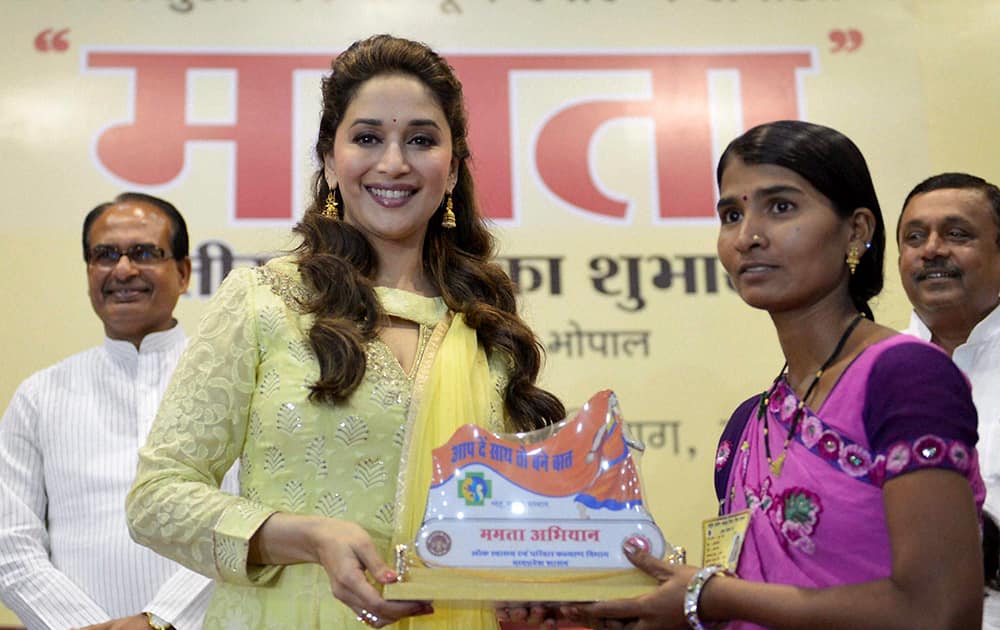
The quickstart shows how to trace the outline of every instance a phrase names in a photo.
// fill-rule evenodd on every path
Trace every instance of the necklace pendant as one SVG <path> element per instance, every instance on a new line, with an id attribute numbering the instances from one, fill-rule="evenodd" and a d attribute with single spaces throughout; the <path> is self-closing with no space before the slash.
<path id="1" fill-rule="evenodd" d="M 778 457 L 769 464 L 772 474 L 776 477 L 780 477 L 785 459 L 786 454 L 783 451 Z"/>

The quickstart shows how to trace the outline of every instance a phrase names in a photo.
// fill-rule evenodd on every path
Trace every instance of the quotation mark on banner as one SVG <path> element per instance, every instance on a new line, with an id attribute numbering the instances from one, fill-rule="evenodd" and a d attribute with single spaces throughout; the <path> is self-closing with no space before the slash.
<path id="1" fill-rule="evenodd" d="M 836 29 L 829 32 L 829 38 L 833 44 L 831 51 L 832 53 L 845 52 L 853 52 L 861 47 L 864 41 L 863 35 L 860 31 L 855 29 L 843 30 Z"/>
<path id="2" fill-rule="evenodd" d="M 57 30 L 48 28 L 38 33 L 34 40 L 34 45 L 37 51 L 42 52 L 56 51 L 63 52 L 69 48 L 69 41 L 65 38 L 70 29 L 65 29 Z"/>

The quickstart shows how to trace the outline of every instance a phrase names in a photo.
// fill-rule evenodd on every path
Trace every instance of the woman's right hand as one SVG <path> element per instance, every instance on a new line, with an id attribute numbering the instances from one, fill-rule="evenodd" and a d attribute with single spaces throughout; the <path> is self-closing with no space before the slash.
<path id="1" fill-rule="evenodd" d="M 294 564 L 308 562 L 320 564 L 328 575 L 333 596 L 353 610 L 360 620 L 373 627 L 383 627 L 405 617 L 433 613 L 430 602 L 406 602 L 385 600 L 371 581 L 384 585 L 397 581 L 398 576 L 380 557 L 370 536 L 361 526 L 349 521 L 332 518 L 282 513 L 276 513 L 270 517 L 252 538 L 250 544 L 250 562 L 264 564 Z"/>
<path id="2" fill-rule="evenodd" d="M 561 612 L 570 621 L 603 630 L 616 630 L 622 628 L 626 630 L 663 630 L 688 627 L 683 612 L 683 603 L 686 586 L 698 568 L 684 564 L 674 564 L 657 559 L 644 548 L 628 541 L 624 547 L 625 554 L 634 566 L 658 580 L 661 584 L 654 590 L 637 598 L 622 600 L 612 600 L 588 604 L 574 604 L 564 605 Z"/>

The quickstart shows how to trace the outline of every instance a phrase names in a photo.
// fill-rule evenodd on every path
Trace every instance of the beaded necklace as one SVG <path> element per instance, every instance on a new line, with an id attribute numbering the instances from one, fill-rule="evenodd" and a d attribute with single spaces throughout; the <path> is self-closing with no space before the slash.
<path id="1" fill-rule="evenodd" d="M 786 457 L 787 450 L 798 426 L 799 421 L 804 413 L 804 408 L 819 382 L 823 374 L 837 358 L 854 330 L 863 318 L 863 314 L 858 313 L 841 336 L 831 354 L 821 366 L 798 404 L 782 448 L 780 455 L 772 460 L 769 438 L 769 427 L 767 410 L 772 396 L 780 380 L 785 376 L 787 365 L 787 360 L 769 389 L 762 394 L 761 401 L 757 411 L 757 419 L 759 423 L 763 419 L 763 430 L 766 460 L 774 477 L 780 477 Z"/>

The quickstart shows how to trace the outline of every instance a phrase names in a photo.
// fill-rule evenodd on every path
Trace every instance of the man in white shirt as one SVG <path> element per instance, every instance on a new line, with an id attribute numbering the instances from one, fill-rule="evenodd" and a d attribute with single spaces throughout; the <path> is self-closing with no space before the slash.
<path id="1" fill-rule="evenodd" d="M 979 462 L 987 493 L 984 511 L 994 520 L 991 528 L 989 522 L 983 539 L 988 583 L 995 587 L 1000 584 L 997 574 L 996 520 L 1000 515 L 1000 307 L 1000 202 L 1000 188 L 978 177 L 962 173 L 946 173 L 929 178 L 917 185 L 906 198 L 897 229 L 900 275 L 907 295 L 914 308 L 908 333 L 940 346 L 968 376 L 979 418 Z M 990 589 L 984 608 L 984 628 L 1000 628 L 1000 591 Z"/>
<path id="2" fill-rule="evenodd" d="M 130 541 L 123 505 L 135 474 L 138 449 L 144 442 L 170 376 L 186 344 L 186 336 L 172 313 L 180 295 L 187 290 L 191 271 L 186 224 L 174 206 L 156 197 L 126 192 L 90 212 L 83 223 L 83 249 L 92 307 L 103 323 L 106 337 L 103 345 L 72 356 L 31 376 L 19 386 L 0 424 L 0 598 L 29 628 L 125 630 L 174 627 L 180 630 L 199 629 L 211 592 L 212 582 Z"/>

